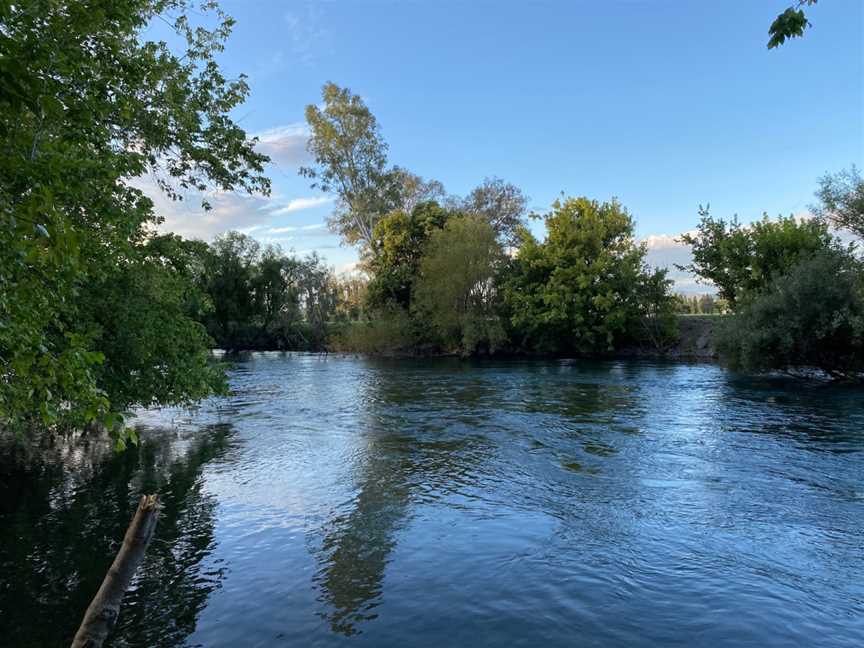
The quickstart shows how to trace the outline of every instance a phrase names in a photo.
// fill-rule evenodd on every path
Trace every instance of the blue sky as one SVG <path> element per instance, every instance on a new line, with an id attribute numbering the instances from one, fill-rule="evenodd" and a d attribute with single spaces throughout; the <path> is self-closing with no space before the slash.
<path id="1" fill-rule="evenodd" d="M 775 50 L 766 50 L 768 25 L 792 0 L 680 0 L 540 1 L 372 0 L 297 2 L 223 0 L 222 7 L 238 21 L 221 61 L 228 74 L 248 73 L 253 94 L 236 116 L 248 132 L 262 135 L 262 148 L 274 156 L 272 199 L 227 200 L 204 218 L 192 202 L 168 214 L 167 227 L 206 238 L 226 228 L 245 228 L 258 238 L 300 251 L 317 250 L 339 269 L 357 258 L 321 225 L 331 207 L 295 173 L 303 158 L 303 108 L 319 101 L 321 85 L 329 79 L 363 96 L 380 123 L 394 163 L 443 182 L 450 193 L 464 194 L 487 176 L 499 176 L 522 187 L 536 210 L 543 210 L 562 192 L 602 199 L 617 196 L 635 216 L 639 236 L 651 238 L 658 264 L 677 255 L 668 237 L 696 226 L 698 204 L 710 203 L 714 214 L 752 220 L 766 211 L 771 215 L 805 212 L 821 174 L 864 162 L 864 1 L 826 0 L 807 10 L 813 26 L 806 35 Z"/>

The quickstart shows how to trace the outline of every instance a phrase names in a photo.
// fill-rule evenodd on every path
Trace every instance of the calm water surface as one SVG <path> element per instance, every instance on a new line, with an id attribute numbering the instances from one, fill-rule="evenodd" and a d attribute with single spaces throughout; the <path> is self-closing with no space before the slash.
<path id="1" fill-rule="evenodd" d="M 154 542 L 122 610 L 113 646 L 863 646 L 864 642 L 864 395 L 861 390 L 737 378 L 713 366 L 651 363 L 387 361 L 301 355 L 253 354 L 232 371 L 233 397 L 207 402 L 196 411 L 166 410 L 139 413 L 142 447 L 117 456 L 98 442 L 3 448 L 0 458 L 0 646 L 66 646 L 110 562 L 140 493 L 159 490 L 165 506 Z"/>

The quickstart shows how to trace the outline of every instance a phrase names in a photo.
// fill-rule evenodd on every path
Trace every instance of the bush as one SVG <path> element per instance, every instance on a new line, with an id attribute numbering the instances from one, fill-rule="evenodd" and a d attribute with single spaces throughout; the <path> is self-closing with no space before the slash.
<path id="1" fill-rule="evenodd" d="M 375 314 L 371 320 L 364 322 L 350 322 L 340 331 L 332 336 L 330 347 L 337 352 L 380 354 L 396 354 L 410 352 L 417 346 L 417 337 L 412 320 L 404 309 L 393 307 Z"/>
<path id="2" fill-rule="evenodd" d="M 818 369 L 835 378 L 846 379 L 860 379 L 864 374 L 864 276 L 861 263 L 845 250 L 836 247 L 822 251 L 796 266 L 786 275 L 774 281 L 765 292 L 742 305 L 737 315 L 727 321 L 718 333 L 717 348 L 722 360 L 732 368 L 750 371 L 778 370 L 796 374 Z"/>

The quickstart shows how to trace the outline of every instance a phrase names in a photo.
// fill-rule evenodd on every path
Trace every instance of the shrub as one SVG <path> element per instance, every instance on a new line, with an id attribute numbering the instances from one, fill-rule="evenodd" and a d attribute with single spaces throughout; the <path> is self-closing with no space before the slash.
<path id="1" fill-rule="evenodd" d="M 855 259 L 849 251 L 835 247 L 822 251 L 796 266 L 786 275 L 775 280 L 765 292 L 743 304 L 737 315 L 729 319 L 718 333 L 717 347 L 722 360 L 732 368 L 750 371 L 778 370 L 797 374 L 816 368 L 837 379 L 860 379 L 864 373 L 864 279 L 861 262 Z"/>
<path id="2" fill-rule="evenodd" d="M 341 352 L 381 354 L 395 354 L 411 352 L 417 345 L 417 337 L 412 320 L 404 309 L 393 307 L 374 314 L 372 320 L 347 323 L 340 331 L 332 336 L 330 346 L 334 351 Z"/>

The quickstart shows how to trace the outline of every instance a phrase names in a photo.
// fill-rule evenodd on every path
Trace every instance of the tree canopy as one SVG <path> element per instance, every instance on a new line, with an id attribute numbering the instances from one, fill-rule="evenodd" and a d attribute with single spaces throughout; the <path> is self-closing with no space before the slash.
<path id="1" fill-rule="evenodd" d="M 274 349 L 319 350 L 325 347 L 328 321 L 338 318 L 339 284 L 331 269 L 315 253 L 302 258 L 284 253 L 279 247 L 261 245 L 249 235 L 232 231 L 218 237 L 201 251 L 202 262 L 206 270 L 200 277 L 200 285 L 213 308 L 204 313 L 202 320 L 217 346 L 227 350 Z"/>
<path id="2" fill-rule="evenodd" d="M 632 330 L 646 310 L 640 302 L 640 287 L 652 273 L 644 264 L 646 247 L 635 242 L 633 221 L 628 211 L 615 200 L 603 203 L 583 197 L 557 200 L 545 218 L 547 239 L 540 243 L 523 228 L 521 246 L 503 282 L 504 299 L 513 327 L 531 349 L 552 351 L 603 352 L 615 348 Z M 658 286 L 668 291 L 664 273 L 658 270 Z M 673 308 L 671 300 L 663 308 Z"/>
<path id="3" fill-rule="evenodd" d="M 245 78 L 226 79 L 215 60 L 233 23 L 211 3 L 196 4 L 189 0 L 85 0 L 68 4 L 44 0 L 0 3 L 0 283 L 0 420 L 10 427 L 80 425 L 96 419 L 113 426 L 120 407 L 137 402 L 183 402 L 220 386 L 203 353 L 205 335 L 193 322 L 184 320 L 182 276 L 169 242 L 150 241 L 150 231 L 159 220 L 152 203 L 131 181 L 147 173 L 175 199 L 186 188 L 268 192 L 269 184 L 261 170 L 266 159 L 229 115 L 249 94 Z M 164 42 L 147 41 L 145 31 L 152 20 L 166 21 L 184 46 L 176 53 Z M 139 376 L 137 387 L 115 388 L 120 368 Z M 204 11 L 216 19 L 212 29 L 192 24 L 187 15 Z M 143 350 L 159 333 L 163 349 L 174 345 L 179 353 L 158 357 L 155 349 Z M 119 342 L 133 321 L 138 339 L 133 346 Z M 135 291 L 128 301 L 121 285 Z M 102 297 L 98 308 L 91 307 L 98 292 Z"/>
<path id="4" fill-rule="evenodd" d="M 333 83 L 327 83 L 322 90 L 323 108 L 310 104 L 306 109 L 306 119 L 311 132 L 307 145 L 315 165 L 300 168 L 301 175 L 311 179 L 313 188 L 335 193 L 339 201 L 330 222 L 331 228 L 350 243 L 362 243 L 371 254 L 378 254 L 372 232 L 379 219 L 398 205 L 400 187 L 415 179 L 388 168 L 387 145 L 380 133 L 380 128 L 376 119 L 360 97 Z"/>
<path id="5" fill-rule="evenodd" d="M 414 290 L 414 307 L 419 316 L 430 325 L 446 348 L 470 354 L 481 348 L 492 353 L 505 342 L 506 335 L 499 316 L 495 279 L 505 257 L 494 228 L 488 223 L 466 215 L 448 219 L 443 227 L 432 232 L 424 255 L 420 263 L 419 274 Z"/>
<path id="6" fill-rule="evenodd" d="M 849 169 L 833 174 L 827 174 L 820 179 L 816 195 L 820 203 L 812 209 L 819 216 L 838 228 L 848 230 L 864 241 L 864 181 L 858 169 L 854 165 Z"/>
<path id="7" fill-rule="evenodd" d="M 408 309 L 411 305 L 414 283 L 428 242 L 434 231 L 442 229 L 454 213 L 434 202 L 424 202 L 415 206 L 410 214 L 400 210 L 392 212 L 378 222 L 373 234 L 378 256 L 369 262 L 368 267 L 372 277 L 368 287 L 368 303 L 373 308 L 380 308 L 389 304 Z"/>
<path id="8" fill-rule="evenodd" d="M 507 245 L 513 246 L 519 242 L 518 234 L 520 227 L 524 225 L 524 221 L 527 211 L 528 199 L 520 189 L 514 185 L 496 177 L 486 179 L 469 193 L 459 204 L 460 209 L 466 213 L 473 215 L 488 223 L 499 238 Z"/>
<path id="9" fill-rule="evenodd" d="M 789 216 L 772 220 L 767 217 L 748 226 L 741 225 L 735 217 L 730 222 L 712 217 L 707 209 L 700 208 L 700 222 L 695 233 L 682 235 L 681 241 L 692 247 L 693 262 L 678 268 L 695 274 L 699 280 L 713 283 L 718 289 L 720 297 L 726 300 L 733 309 L 746 294 L 760 292 L 774 279 L 784 274 L 800 261 L 831 245 L 834 237 L 830 233 L 826 224 L 817 219 L 799 219 Z"/>

